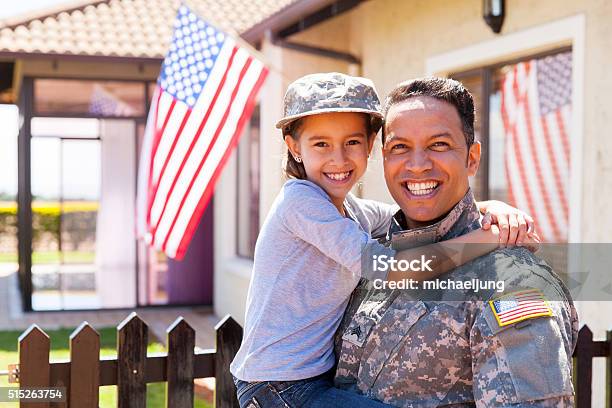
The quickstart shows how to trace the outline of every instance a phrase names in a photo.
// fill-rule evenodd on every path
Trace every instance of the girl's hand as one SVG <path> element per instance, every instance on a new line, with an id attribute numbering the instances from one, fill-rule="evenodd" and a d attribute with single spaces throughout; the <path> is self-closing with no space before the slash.
<path id="1" fill-rule="evenodd" d="M 482 221 L 482 229 L 487 230 L 493 225 L 499 226 L 499 247 L 518 246 L 528 246 L 531 251 L 533 245 L 539 246 L 540 239 L 535 232 L 535 223 L 532 217 L 520 210 L 500 201 L 493 200 L 478 202 L 479 211 L 485 215 Z M 530 234 L 535 234 L 535 236 L 530 236 Z"/>
<path id="2" fill-rule="evenodd" d="M 540 246 L 541 240 L 539 236 L 536 232 L 529 232 L 531 233 L 527 233 L 527 237 L 522 245 L 526 247 L 527 249 L 533 253 L 537 252 L 538 251 Z"/>
<path id="3" fill-rule="evenodd" d="M 477 242 L 487 242 L 491 243 L 496 244 L 501 247 L 500 242 L 501 231 L 498 225 L 489 223 L 488 228 L 481 228 L 483 238 L 480 237 L 480 234 L 475 238 Z M 534 253 L 538 251 L 540 246 L 541 240 L 539 236 L 536 232 L 527 232 L 524 240 L 521 245 L 525 247 L 530 251 Z M 509 246 L 514 246 L 512 245 L 506 245 Z"/>

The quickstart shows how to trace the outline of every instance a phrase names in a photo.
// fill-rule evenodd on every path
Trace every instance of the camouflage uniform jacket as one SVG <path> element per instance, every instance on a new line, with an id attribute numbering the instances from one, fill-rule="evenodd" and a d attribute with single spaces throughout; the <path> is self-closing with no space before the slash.
<path id="1" fill-rule="evenodd" d="M 467 280 L 472 278 L 502 280 L 507 288 L 540 288 L 547 300 L 553 315 L 536 317 L 503 327 L 498 324 L 488 300 L 497 295 L 493 289 L 489 292 L 459 291 L 443 291 L 435 298 L 418 296 L 413 290 L 375 290 L 362 282 L 355 291 L 336 337 L 336 353 L 338 363 L 335 381 L 337 387 L 354 391 L 395 406 L 406 407 L 554 407 L 573 406 L 573 386 L 571 380 L 571 358 L 577 337 L 578 322 L 575 308 L 566 288 L 548 265 L 523 248 L 497 250 L 459 267 L 444 275 L 444 279 Z M 480 216 L 470 191 L 443 220 L 431 226 L 405 231 L 402 211 L 394 216 L 387 238 L 395 248 L 449 239 L 480 228 Z"/>

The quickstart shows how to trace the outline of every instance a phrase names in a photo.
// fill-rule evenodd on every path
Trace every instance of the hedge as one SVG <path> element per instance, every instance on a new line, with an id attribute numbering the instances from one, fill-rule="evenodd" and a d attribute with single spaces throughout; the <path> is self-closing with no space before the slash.
<path id="1" fill-rule="evenodd" d="M 79 241 L 86 239 L 90 235 L 95 233 L 95 220 L 98 207 L 98 202 L 78 201 L 61 203 L 57 202 L 44 202 L 36 201 L 32 203 L 33 217 L 33 241 L 35 243 L 45 235 L 49 234 L 55 239 L 59 238 L 60 214 L 62 214 L 62 220 L 65 224 L 64 232 L 68 234 L 68 238 L 74 248 L 78 248 Z M 4 201 L 0 203 L 0 234 L 17 234 L 17 203 Z"/>

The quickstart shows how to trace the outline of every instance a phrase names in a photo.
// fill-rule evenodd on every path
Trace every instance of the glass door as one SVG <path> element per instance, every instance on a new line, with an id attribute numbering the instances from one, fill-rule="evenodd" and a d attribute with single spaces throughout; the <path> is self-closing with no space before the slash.
<path id="1" fill-rule="evenodd" d="M 31 147 L 33 233 L 32 250 L 32 309 L 37 310 L 85 309 L 101 307 L 96 291 L 95 278 L 96 269 L 95 261 L 97 214 L 100 202 L 100 188 L 101 170 L 100 155 L 101 145 L 97 132 L 97 121 L 78 119 L 67 128 L 66 124 L 76 119 L 64 119 L 63 129 L 82 129 L 80 136 L 71 135 L 69 131 L 59 132 L 55 128 L 58 119 L 42 119 L 33 119 Z"/>

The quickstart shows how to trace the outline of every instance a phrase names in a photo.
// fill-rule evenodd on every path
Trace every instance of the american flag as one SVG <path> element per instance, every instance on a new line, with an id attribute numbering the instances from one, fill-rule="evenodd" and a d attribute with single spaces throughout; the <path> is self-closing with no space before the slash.
<path id="1" fill-rule="evenodd" d="M 92 115 L 101 116 L 116 116 L 123 117 L 136 116 L 137 114 L 135 110 L 128 104 L 112 93 L 108 91 L 102 86 L 98 84 L 95 84 L 90 101 L 89 111 Z"/>
<path id="2" fill-rule="evenodd" d="M 523 291 L 512 293 L 490 301 L 490 305 L 499 325 L 504 326 L 522 321 L 531 318 L 541 316 L 552 316 L 552 311 L 541 291 L 537 289 L 531 289 Z"/>
<path id="3" fill-rule="evenodd" d="M 269 70 L 245 48 L 240 46 L 233 38 L 200 18 L 185 5 L 179 7 L 173 38 L 167 55 L 163 63 L 148 118 L 139 169 L 139 233 L 156 248 L 162 250 L 171 258 L 182 259 L 204 211 L 212 196 L 216 182 L 254 108 L 256 97 Z"/>
<path id="4" fill-rule="evenodd" d="M 572 70 L 572 51 L 522 62 L 511 67 L 502 79 L 501 112 L 506 139 L 505 156 L 505 168 L 508 185 L 508 196 L 510 203 L 519 208 L 526 209 L 538 222 L 543 240 L 549 242 L 566 242 L 568 237 L 570 157 L 569 134 L 571 116 Z"/>

